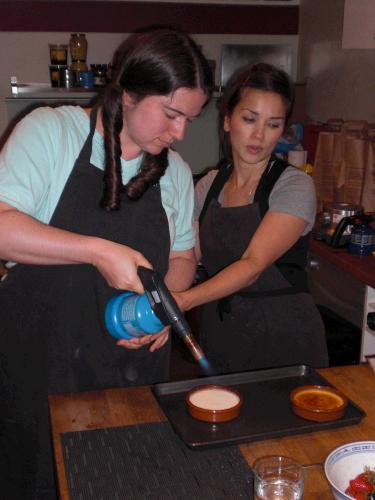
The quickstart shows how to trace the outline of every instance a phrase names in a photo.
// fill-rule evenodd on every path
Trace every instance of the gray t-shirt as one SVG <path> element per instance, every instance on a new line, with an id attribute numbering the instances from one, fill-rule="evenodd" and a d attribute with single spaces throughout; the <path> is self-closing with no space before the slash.
<path id="1" fill-rule="evenodd" d="M 316 211 L 316 199 L 315 186 L 311 177 L 302 171 L 294 167 L 288 166 L 278 179 L 269 197 L 269 210 L 273 212 L 285 213 L 299 217 L 305 220 L 308 224 L 303 233 L 303 236 L 312 230 L 315 221 Z M 198 182 L 195 188 L 195 197 L 194 218 L 198 221 L 206 197 L 218 170 L 211 170 Z M 218 200 L 221 204 L 223 197 L 223 191 L 221 191 Z M 248 199 L 250 204 L 253 200 L 253 196 Z"/>

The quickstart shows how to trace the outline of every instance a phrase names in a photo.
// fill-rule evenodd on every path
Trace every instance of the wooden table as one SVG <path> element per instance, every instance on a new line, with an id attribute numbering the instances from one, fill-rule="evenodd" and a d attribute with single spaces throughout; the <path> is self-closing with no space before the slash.
<path id="1" fill-rule="evenodd" d="M 54 446 L 60 496 L 64 500 L 69 498 L 67 482 L 60 439 L 60 433 L 130 425 L 141 423 L 159 422 L 167 420 L 148 386 L 124 389 L 114 389 L 95 392 L 72 394 L 53 395 L 49 398 Z M 367 416 L 359 424 L 325 431 L 256 442 L 240 445 L 240 449 L 250 466 L 257 457 L 272 454 L 279 454 L 291 456 L 303 464 L 322 464 L 329 453 L 333 448 L 348 442 L 375 439 L 375 375 L 368 364 L 328 368 L 319 371 L 330 383 L 340 389 L 366 412 Z M 322 468 L 321 466 L 308 468 L 305 496 L 305 500 L 326 500 L 333 498 Z"/>

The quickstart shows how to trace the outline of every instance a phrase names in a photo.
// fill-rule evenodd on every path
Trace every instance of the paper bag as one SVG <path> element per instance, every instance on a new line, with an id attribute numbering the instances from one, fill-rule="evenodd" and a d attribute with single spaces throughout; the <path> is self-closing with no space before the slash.
<path id="1" fill-rule="evenodd" d="M 365 175 L 367 171 L 369 141 L 367 137 L 367 121 L 348 121 L 343 124 L 341 131 L 337 132 L 321 132 L 319 136 L 313 174 L 317 192 L 318 210 L 323 210 L 325 204 L 332 202 L 344 202 L 361 205 Z"/>
<path id="2" fill-rule="evenodd" d="M 325 204 L 336 200 L 337 196 L 336 191 L 342 177 L 343 161 L 343 137 L 341 133 L 337 132 L 325 132 L 320 132 L 315 157 L 314 167 L 312 175 L 315 184 L 317 196 L 317 205 L 318 211 L 323 210 Z"/>
<path id="3" fill-rule="evenodd" d="M 364 178 L 361 199 L 361 205 L 365 211 L 375 212 L 375 136 L 374 141 L 368 140 L 367 159 Z"/>

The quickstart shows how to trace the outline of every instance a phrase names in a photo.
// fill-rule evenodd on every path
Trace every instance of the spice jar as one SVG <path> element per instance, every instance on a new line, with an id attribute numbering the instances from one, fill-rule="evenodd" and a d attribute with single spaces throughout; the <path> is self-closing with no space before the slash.
<path id="1" fill-rule="evenodd" d="M 86 62 L 87 52 L 87 41 L 84 33 L 72 33 L 70 38 L 69 45 L 71 57 L 72 62 L 78 62 L 76 61 Z"/>
<path id="2" fill-rule="evenodd" d="M 94 79 L 94 86 L 97 87 L 101 87 L 106 85 L 107 81 L 107 71 L 108 65 L 106 64 L 90 64 L 91 69 L 93 73 Z"/>
<path id="3" fill-rule="evenodd" d="M 50 61 L 52 65 L 66 65 L 67 63 L 67 52 L 68 46 L 65 44 L 49 44 L 50 56 Z"/>

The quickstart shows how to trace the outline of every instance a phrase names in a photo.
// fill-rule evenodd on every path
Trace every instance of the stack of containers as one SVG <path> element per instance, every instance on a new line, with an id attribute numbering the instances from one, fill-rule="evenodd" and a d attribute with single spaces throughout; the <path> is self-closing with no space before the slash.
<path id="1" fill-rule="evenodd" d="M 89 71 L 87 63 L 87 52 L 88 46 L 85 34 L 81 33 L 72 33 L 70 37 L 69 44 L 49 44 L 50 54 L 50 70 L 51 86 L 64 88 L 79 87 L 88 89 L 105 86 L 107 82 L 107 76 L 108 64 L 91 64 Z M 68 65 L 68 47 L 70 52 L 71 62 L 70 67 Z"/>
<path id="2" fill-rule="evenodd" d="M 59 87 L 60 70 L 62 72 L 68 69 L 67 62 L 67 58 L 68 46 L 65 44 L 49 44 L 50 58 L 50 64 L 49 66 L 51 83 L 52 87 Z"/>

